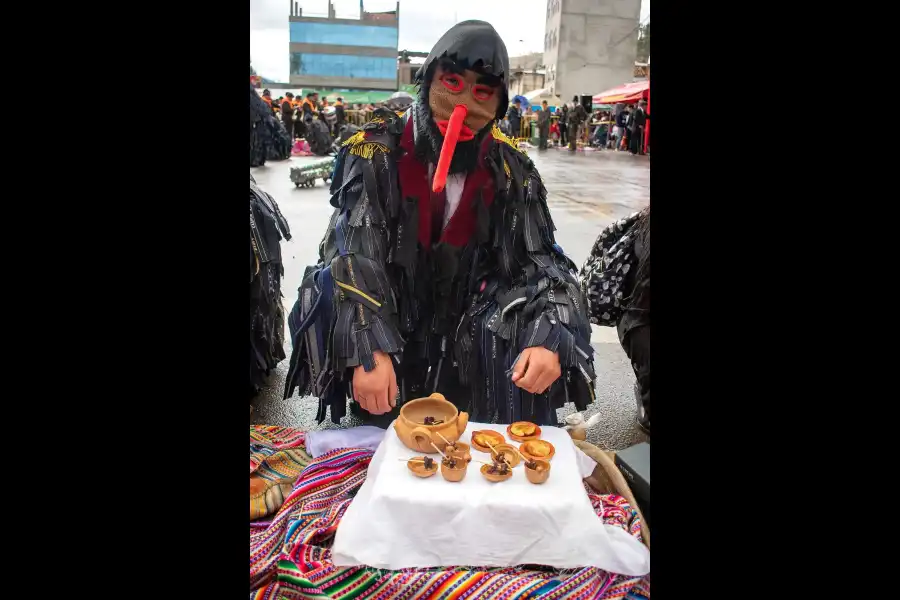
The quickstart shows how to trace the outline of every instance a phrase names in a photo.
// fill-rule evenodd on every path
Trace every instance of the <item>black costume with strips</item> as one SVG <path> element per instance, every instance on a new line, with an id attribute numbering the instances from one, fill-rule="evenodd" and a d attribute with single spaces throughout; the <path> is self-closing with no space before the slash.
<path id="1" fill-rule="evenodd" d="M 291 236 L 288 224 L 273 198 L 259 187 L 251 174 L 249 199 L 250 219 L 250 396 L 255 395 L 272 369 L 284 358 L 284 309 L 282 304 L 281 279 L 284 273 L 280 244 L 281 239 L 291 240 Z"/>
<path id="2" fill-rule="evenodd" d="M 599 235 L 581 271 L 581 289 L 589 302 L 590 322 L 604 326 L 616 327 L 621 344 L 633 367 L 636 379 L 635 393 L 638 409 L 638 423 L 649 436 L 651 427 L 650 376 L 650 208 L 610 224 Z"/>
<path id="3" fill-rule="evenodd" d="M 428 108 L 428 89 L 437 61 L 448 58 L 464 68 L 492 67 L 491 74 L 506 78 L 508 58 L 499 37 L 487 23 L 468 21 L 450 30 L 437 45 L 417 75 L 421 87 L 418 101 L 401 117 L 385 109 L 343 146 L 336 163 L 331 190 L 335 209 L 320 248 L 319 264 L 308 268 L 288 321 L 294 347 L 285 393 L 311 393 L 320 399 L 318 419 L 324 420 L 328 406 L 334 423 L 344 416 L 354 367 L 374 368 L 373 353 L 379 350 L 392 356 L 402 402 L 438 391 L 477 421 L 559 423 L 554 410 L 571 401 L 581 411 L 593 398 L 594 375 L 587 308 L 575 275 L 576 268 L 555 242 L 544 185 L 532 161 L 491 123 L 458 149 L 450 172 L 466 169 L 467 179 L 485 182 L 466 203 L 466 191 L 445 232 L 455 227 L 453 219 L 472 223 L 470 236 L 453 244 L 445 240 L 437 218 L 432 237 L 423 242 L 419 212 L 432 206 L 427 186 L 403 186 L 412 169 L 429 172 L 443 141 Z M 563 375 L 543 394 L 528 393 L 511 383 L 511 370 L 522 350 L 538 345 L 558 353 Z M 506 107 L 505 91 L 499 114 Z"/>
<path id="4" fill-rule="evenodd" d="M 250 84 L 249 111 L 250 120 L 249 141 L 249 167 L 258 167 L 264 165 L 267 160 L 286 160 L 290 157 L 292 141 L 284 126 L 274 115 L 272 109 L 259 96 L 254 87 Z"/>

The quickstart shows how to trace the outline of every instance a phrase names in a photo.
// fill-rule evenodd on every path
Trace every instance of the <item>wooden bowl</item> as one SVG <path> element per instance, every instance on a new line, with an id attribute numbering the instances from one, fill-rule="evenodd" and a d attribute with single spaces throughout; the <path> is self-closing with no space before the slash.
<path id="1" fill-rule="evenodd" d="M 497 452 L 503 455 L 506 459 L 511 468 L 513 468 L 521 462 L 521 458 L 516 451 L 515 447 L 510 444 L 504 443 L 503 444 L 495 445 L 494 448 Z"/>
<path id="2" fill-rule="evenodd" d="M 548 460 L 532 459 L 536 465 L 536 469 L 530 469 L 527 463 L 525 463 L 525 474 L 528 481 L 534 484 L 542 484 L 548 480 L 551 466 Z"/>
<path id="3" fill-rule="evenodd" d="M 460 438 L 467 428 L 468 414 L 460 411 L 440 394 L 435 393 L 430 396 L 409 401 L 402 406 L 398 417 L 394 422 L 394 428 L 402 443 L 412 450 L 428 454 L 437 452 L 431 444 L 442 450 L 446 445 L 445 439 L 452 442 Z M 429 417 L 438 420 L 438 424 L 426 425 L 425 420 Z"/>
<path id="4" fill-rule="evenodd" d="M 456 441 L 452 446 L 456 449 L 449 453 L 456 458 L 464 458 L 468 464 L 472 459 L 471 454 L 470 445 L 460 441 Z M 445 453 L 447 450 L 445 447 Z"/>
<path id="5" fill-rule="evenodd" d="M 438 461 L 434 461 L 434 465 L 432 469 L 426 469 L 423 461 L 425 457 L 417 456 L 419 457 L 414 457 L 407 462 L 408 469 L 416 476 L 422 478 L 432 477 L 438 470 Z"/>
<path id="6" fill-rule="evenodd" d="M 481 452 L 487 453 L 491 453 L 490 447 L 482 446 L 475 441 L 475 436 L 480 433 L 484 434 L 491 438 L 491 443 L 495 446 L 506 443 L 504 436 L 500 433 L 492 430 L 481 430 L 472 432 L 471 441 L 471 447 Z"/>
<path id="7" fill-rule="evenodd" d="M 441 473 L 445 480 L 452 482 L 459 482 L 463 480 L 466 474 L 468 463 L 463 460 L 457 459 L 457 466 L 454 468 L 448 468 L 442 459 L 440 468 Z"/>
<path id="8" fill-rule="evenodd" d="M 522 443 L 519 447 L 520 452 L 527 458 L 534 460 L 551 460 L 555 453 L 555 448 L 551 443 L 543 440 L 534 440 Z M 544 445 L 549 448 L 549 452 L 547 455 L 543 456 L 536 454 L 532 451 L 536 445 Z"/>
<path id="9" fill-rule="evenodd" d="M 541 428 L 533 423 L 527 422 L 517 422 L 509 425 L 507 428 L 507 435 L 509 438 L 519 442 L 525 442 L 537 439 L 539 439 L 541 435 Z M 535 430 L 533 434 L 528 436 L 520 436 L 513 433 L 512 430 L 513 425 L 519 425 L 517 424 L 531 425 L 535 427 Z"/>
<path id="10" fill-rule="evenodd" d="M 491 465 L 482 465 L 481 472 L 486 479 L 492 482 L 498 482 L 507 480 L 512 477 L 512 469 L 509 469 L 505 475 L 503 475 L 496 473 L 489 473 L 488 471 L 491 467 Z"/>

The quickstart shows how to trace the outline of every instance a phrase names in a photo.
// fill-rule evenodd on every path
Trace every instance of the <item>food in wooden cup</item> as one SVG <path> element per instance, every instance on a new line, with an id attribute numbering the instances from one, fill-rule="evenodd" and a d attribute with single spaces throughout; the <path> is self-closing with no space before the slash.
<path id="1" fill-rule="evenodd" d="M 525 461 L 524 465 L 526 477 L 530 483 L 537 484 L 542 484 L 548 480 L 551 466 L 549 461 L 541 459 L 532 460 Z"/>
<path id="2" fill-rule="evenodd" d="M 486 479 L 492 482 L 498 482 L 508 480 L 512 475 L 512 468 L 503 460 L 499 460 L 490 465 L 482 465 L 481 472 Z"/>
<path id="3" fill-rule="evenodd" d="M 472 432 L 471 443 L 472 448 L 481 452 L 491 453 L 490 445 L 496 446 L 500 444 L 506 443 L 506 441 L 502 434 L 499 433 L 492 430 L 481 430 Z"/>
<path id="4" fill-rule="evenodd" d="M 471 456 L 470 445 L 456 440 L 453 444 L 447 446 L 444 451 L 447 454 L 456 457 L 464 458 L 467 462 L 471 462 L 472 458 Z"/>
<path id="5" fill-rule="evenodd" d="M 433 458 L 426 456 L 421 456 L 410 459 L 407 463 L 409 469 L 416 477 L 425 478 L 433 476 L 438 470 L 438 464 Z"/>
<path id="6" fill-rule="evenodd" d="M 540 438 L 541 433 L 541 428 L 536 424 L 529 422 L 515 422 L 507 427 L 507 435 L 515 441 L 524 442 Z"/>
<path id="7" fill-rule="evenodd" d="M 460 457 L 449 456 L 441 461 L 441 473 L 445 480 L 452 482 L 459 482 L 465 477 L 468 464 L 464 459 Z"/>
<path id="8" fill-rule="evenodd" d="M 535 459 L 551 460 L 555 453 L 555 447 L 550 443 L 543 440 L 531 440 L 520 445 L 519 450 L 526 458 L 534 460 Z"/>
<path id="9" fill-rule="evenodd" d="M 521 459 L 514 446 L 506 443 L 494 445 L 494 449 L 497 453 L 492 456 L 502 455 L 511 468 L 515 467 L 520 463 Z"/>
<path id="10" fill-rule="evenodd" d="M 403 405 L 398 416 L 394 423 L 395 430 L 402 443 L 412 450 L 428 454 L 436 453 L 434 446 L 441 450 L 450 442 L 457 440 L 465 432 L 468 422 L 468 414 L 460 411 L 439 393 L 434 393 L 428 397 L 411 400 Z"/>

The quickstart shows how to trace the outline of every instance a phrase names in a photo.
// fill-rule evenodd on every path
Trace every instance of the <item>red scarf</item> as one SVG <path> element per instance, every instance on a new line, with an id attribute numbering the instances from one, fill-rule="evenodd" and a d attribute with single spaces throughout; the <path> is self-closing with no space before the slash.
<path id="1" fill-rule="evenodd" d="M 419 212 L 418 239 L 423 248 L 430 250 L 432 246 L 432 235 L 434 219 L 445 210 L 445 206 L 432 206 L 432 202 L 446 202 L 444 193 L 432 194 L 427 165 L 422 164 L 415 156 L 413 139 L 414 123 L 410 116 L 403 132 L 400 145 L 406 152 L 398 161 L 399 179 L 402 196 L 417 198 Z M 477 192 L 481 189 L 486 207 L 490 206 L 494 198 L 494 189 L 490 172 L 484 166 L 483 156 L 493 142 L 493 138 L 488 134 L 482 144 L 478 165 L 474 171 L 467 174 L 459 205 L 438 240 L 459 247 L 465 246 L 471 239 L 474 232 L 477 216 Z M 435 222 L 434 228 L 440 227 L 440 223 Z"/>

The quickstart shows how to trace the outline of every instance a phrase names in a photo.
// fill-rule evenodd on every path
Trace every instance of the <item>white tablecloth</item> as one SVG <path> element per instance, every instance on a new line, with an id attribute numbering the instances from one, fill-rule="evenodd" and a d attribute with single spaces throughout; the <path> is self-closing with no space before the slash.
<path id="1" fill-rule="evenodd" d="M 401 459 L 419 454 L 404 446 L 391 425 L 371 462 L 366 481 L 340 521 L 332 551 L 333 562 L 339 566 L 362 565 L 390 569 L 468 565 L 487 566 L 510 566 L 522 564 L 541 564 L 559 568 L 594 566 L 617 573 L 640 577 L 650 571 L 650 557 L 647 548 L 619 527 L 604 525 L 593 509 L 582 485 L 582 469 L 576 456 L 577 449 L 564 429 L 542 426 L 542 438 L 556 446 L 549 480 L 540 486 L 528 483 L 522 465 L 515 467 L 511 480 L 490 484 L 479 471 L 481 465 L 473 460 L 462 483 L 445 482 L 440 473 L 424 480 L 413 476 Z M 472 430 L 491 429 L 505 434 L 506 426 L 470 423 L 461 440 L 469 444 Z M 489 460 L 489 455 L 472 450 L 473 459 Z"/>

